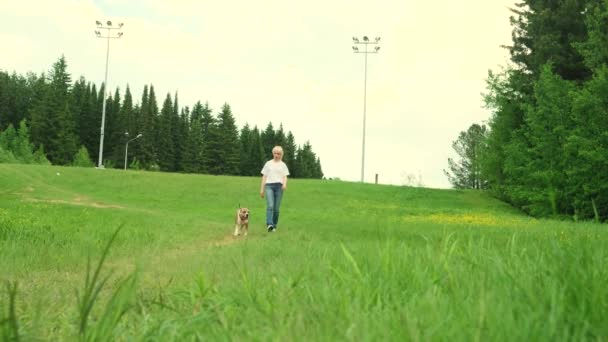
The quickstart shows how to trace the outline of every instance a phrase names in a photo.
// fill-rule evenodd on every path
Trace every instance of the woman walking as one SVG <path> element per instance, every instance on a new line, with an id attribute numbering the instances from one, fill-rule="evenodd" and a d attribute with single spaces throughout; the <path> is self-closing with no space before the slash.
<path id="1" fill-rule="evenodd" d="M 287 176 L 290 174 L 287 166 L 282 160 L 283 154 L 283 150 L 281 146 L 276 146 L 272 149 L 273 159 L 266 162 L 261 172 L 262 176 L 260 194 L 261 198 L 266 197 L 267 206 L 266 213 L 266 223 L 268 232 L 272 232 L 276 231 L 279 218 L 280 207 L 283 193 L 286 189 L 287 185 Z"/>

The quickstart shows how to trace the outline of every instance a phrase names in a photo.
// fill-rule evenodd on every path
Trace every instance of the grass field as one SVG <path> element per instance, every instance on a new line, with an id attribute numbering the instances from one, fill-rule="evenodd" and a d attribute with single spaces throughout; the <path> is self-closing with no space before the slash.
<path id="1" fill-rule="evenodd" d="M 481 192 L 429 189 L 314 180 L 291 180 L 284 196 L 278 232 L 268 234 L 264 228 L 265 202 L 259 198 L 259 178 L 169 174 L 130 171 L 0 164 L 0 339 L 41 340 L 81 340 L 188 341 L 192 340 L 363 341 L 394 340 L 513 341 L 608 340 L 608 230 L 606 225 L 532 219 Z M 231 238 L 234 216 L 238 205 L 250 207 L 252 214 L 249 237 Z M 103 249 L 120 228 L 106 255 Z M 103 256 L 105 260 L 97 277 L 95 271 Z"/>

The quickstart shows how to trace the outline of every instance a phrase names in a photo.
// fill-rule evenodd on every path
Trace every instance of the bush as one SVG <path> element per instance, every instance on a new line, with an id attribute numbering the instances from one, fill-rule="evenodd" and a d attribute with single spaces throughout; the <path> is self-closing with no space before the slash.
<path id="1" fill-rule="evenodd" d="M 83 145 L 78 151 L 74 157 L 73 161 L 72 166 L 81 167 L 93 167 L 94 165 L 90 158 L 88 151 Z"/>
<path id="2" fill-rule="evenodd" d="M 0 148 L 0 163 L 17 163 L 17 161 L 12 152 L 5 150 L 1 145 Z"/>
<path id="3" fill-rule="evenodd" d="M 134 158 L 132 162 L 129 164 L 129 168 L 135 170 L 141 170 L 142 168 L 139 161 L 135 158 Z"/>
<path id="4" fill-rule="evenodd" d="M 40 145 L 38 149 L 34 152 L 33 156 L 35 165 L 36 164 L 45 165 L 51 165 L 51 162 L 48 160 L 44 151 L 44 146 Z"/>

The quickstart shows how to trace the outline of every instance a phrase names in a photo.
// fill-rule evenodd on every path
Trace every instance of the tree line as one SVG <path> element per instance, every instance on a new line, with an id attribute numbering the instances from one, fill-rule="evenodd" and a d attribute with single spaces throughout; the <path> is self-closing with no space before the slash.
<path id="1" fill-rule="evenodd" d="M 608 0 L 578 0 L 564 1 L 542 0 L 524 0 L 511 9 L 512 45 L 506 47 L 510 53 L 510 64 L 498 72 L 489 72 L 484 100 L 492 115 L 486 130 L 485 125 L 474 124 L 454 142 L 459 147 L 460 161 L 449 161 L 450 179 L 455 187 L 488 189 L 496 196 L 535 216 L 559 216 L 604 221 L 608 220 Z"/>
<path id="2" fill-rule="evenodd" d="M 290 169 L 292 178 L 322 178 L 323 174 L 320 160 L 313 151 L 310 142 L 298 146 L 291 131 L 286 132 L 281 124 L 277 129 L 270 122 L 264 129 L 246 124 L 239 130 L 229 104 L 225 103 L 215 115 L 208 103 L 198 102 L 191 107 L 180 107 L 177 94 L 168 94 L 159 108 L 153 85 L 145 85 L 139 102 L 134 101 L 128 85 L 123 93 L 117 88 L 112 96 L 106 96 L 103 160 L 104 167 L 123 168 L 126 143 L 141 134 L 140 138 L 132 141 L 128 147 L 129 164 L 131 168 L 177 172 L 231 175 L 257 176 L 266 160 L 272 158 L 272 147 L 280 144 L 284 150 L 284 160 Z M 105 90 L 103 84 L 99 87 L 82 77 L 73 83 L 67 68 L 66 58 L 61 56 L 47 74 L 29 73 L 25 76 L 0 70 L 0 132 L 4 132 L 4 146 L 0 145 L 0 161 L 43 162 L 43 158 L 54 165 L 93 165 L 98 160 L 102 113 Z M 11 149 L 17 145 L 17 132 L 29 138 L 28 146 L 38 159 L 15 157 L 23 153 Z M 91 159 L 88 163 L 82 158 Z"/>

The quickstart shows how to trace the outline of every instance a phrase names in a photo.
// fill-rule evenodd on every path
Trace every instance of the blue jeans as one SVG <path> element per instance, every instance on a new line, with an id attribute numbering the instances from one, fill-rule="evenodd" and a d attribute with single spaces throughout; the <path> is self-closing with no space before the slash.
<path id="1" fill-rule="evenodd" d="M 267 202 L 266 217 L 266 224 L 276 227 L 278 223 L 279 218 L 280 206 L 283 193 L 282 187 L 282 183 L 270 183 L 265 185 L 265 197 Z"/>

